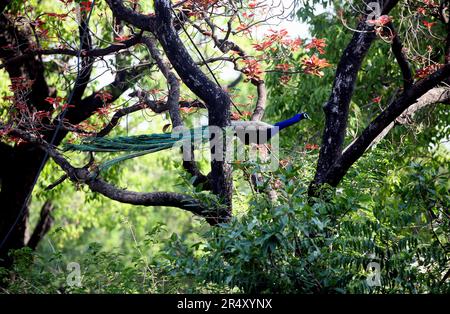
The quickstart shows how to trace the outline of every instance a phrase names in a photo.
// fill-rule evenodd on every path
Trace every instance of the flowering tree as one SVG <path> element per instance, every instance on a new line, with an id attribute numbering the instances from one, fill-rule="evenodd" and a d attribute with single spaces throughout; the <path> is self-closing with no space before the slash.
<path id="1" fill-rule="evenodd" d="M 3 207 L 0 216 L 0 257 L 5 257 L 9 249 L 27 245 L 34 247 L 49 228 L 51 204 L 47 203 L 42 210 L 41 217 L 30 239 L 26 238 L 29 200 L 38 177 L 48 159 L 52 159 L 65 173 L 50 188 L 68 179 L 116 201 L 137 205 L 177 207 L 206 218 L 210 224 L 227 221 L 232 215 L 233 178 L 230 164 L 220 160 L 212 160 L 210 174 L 202 174 L 195 160 L 185 160 L 182 167 L 195 178 L 191 184 L 210 190 L 217 200 L 207 205 L 187 194 L 168 192 L 134 192 L 118 188 L 97 175 L 94 156 L 82 167 L 75 167 L 57 147 L 65 141 L 85 136 L 104 137 L 119 126 L 120 119 L 134 112 L 149 109 L 156 113 L 169 112 L 172 127 L 183 126 L 183 114 L 197 108 L 207 111 L 209 126 L 227 127 L 232 119 L 249 119 L 257 121 L 263 118 L 267 100 L 265 75 L 269 73 L 277 76 L 281 85 L 286 87 L 295 75 L 324 77 L 324 70 L 332 66 L 325 57 L 328 39 L 316 38 L 307 41 L 290 37 L 286 29 L 268 29 L 264 37 L 254 39 L 251 48 L 238 44 L 239 37 L 252 38 L 252 29 L 268 23 L 277 15 L 267 3 L 260 1 L 222 1 L 212 0 L 172 2 L 168 0 L 155 0 L 151 7 L 144 7 L 139 1 L 58 1 L 58 12 L 50 12 L 31 1 L 0 1 L 0 57 L 11 82 L 9 94 L 5 96 L 0 114 L 0 174 L 1 184 L 0 203 Z M 402 118 L 429 104 L 448 101 L 448 91 L 441 86 L 450 75 L 449 52 L 448 1 L 380 1 L 358 1 L 354 7 L 360 17 L 352 38 L 338 63 L 330 98 L 324 108 L 326 118 L 315 178 L 311 184 L 310 196 L 318 196 L 322 185 L 337 186 L 349 169 L 373 143 L 379 140 Z M 361 66 L 372 45 L 378 39 L 390 43 L 404 81 L 400 91 L 347 148 L 343 148 L 352 97 Z M 228 63 L 243 76 L 245 82 L 255 87 L 256 95 L 252 110 L 241 112 L 224 87 L 215 79 L 213 65 Z M 417 36 L 439 38 L 427 54 L 419 54 L 421 47 L 415 47 L 411 39 L 406 45 L 401 41 L 408 36 L 410 29 L 395 30 L 396 20 L 408 21 L 402 8 L 415 12 L 421 22 Z M 112 83 L 95 91 L 93 70 L 103 61 L 116 74 Z M 160 91 L 145 85 L 141 80 L 160 73 L 168 86 L 165 97 L 154 98 Z M 122 108 L 116 103 L 129 88 L 134 90 L 129 96 L 137 100 L 135 104 Z M 198 48 L 203 45 L 217 54 L 204 58 Z M 48 82 L 48 72 L 57 74 L 61 79 Z M 308 143 L 307 149 L 318 149 L 317 144 Z M 342 27 L 349 27 L 342 15 Z M 375 98 L 374 102 L 381 103 L 383 98 Z M 433 32 L 439 27 L 439 35 Z M 320 1 L 309 1 L 313 5 Z M 73 40 L 75 31 L 79 35 Z"/>

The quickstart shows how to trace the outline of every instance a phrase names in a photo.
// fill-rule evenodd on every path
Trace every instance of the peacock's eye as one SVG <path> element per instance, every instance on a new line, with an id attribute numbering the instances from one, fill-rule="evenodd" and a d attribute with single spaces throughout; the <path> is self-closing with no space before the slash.
<path id="1" fill-rule="evenodd" d="M 304 113 L 304 118 L 309 119 L 311 119 L 309 115 L 306 113 Z"/>

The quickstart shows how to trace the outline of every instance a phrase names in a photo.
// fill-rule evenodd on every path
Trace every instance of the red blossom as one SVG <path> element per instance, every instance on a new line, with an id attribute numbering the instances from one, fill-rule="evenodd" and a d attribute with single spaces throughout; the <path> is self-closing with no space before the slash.
<path id="1" fill-rule="evenodd" d="M 262 79 L 261 77 L 263 73 L 260 63 L 257 60 L 253 59 L 244 59 L 246 60 L 241 60 L 247 65 L 241 71 L 249 77 L 247 78 L 254 79 L 258 81 Z"/>
<path id="2" fill-rule="evenodd" d="M 367 23 L 376 27 L 382 27 L 386 25 L 387 24 L 392 21 L 391 17 L 390 17 L 386 15 L 383 15 L 378 18 L 373 20 L 368 20 Z"/>
<path id="3" fill-rule="evenodd" d="M 248 4 L 249 8 L 253 9 L 257 7 L 257 6 L 260 4 L 255 1 L 253 1 Z"/>
<path id="4" fill-rule="evenodd" d="M 289 75 L 284 75 L 280 77 L 280 81 L 282 84 L 286 84 L 290 81 L 292 77 Z"/>
<path id="5" fill-rule="evenodd" d="M 437 5 L 433 0 L 423 0 L 424 4 L 425 4 L 430 7 L 438 7 L 438 3 Z"/>
<path id="6" fill-rule="evenodd" d="M 422 20 L 423 25 L 429 29 L 427 30 L 431 30 L 431 28 L 437 23 L 435 22 L 429 22 L 424 20 L 423 22 Z"/>
<path id="7" fill-rule="evenodd" d="M 427 77 L 438 70 L 444 65 L 441 64 L 434 64 L 423 68 L 416 71 L 416 78 L 422 79 Z"/>
<path id="8" fill-rule="evenodd" d="M 264 41 L 258 44 L 254 44 L 252 45 L 255 49 L 255 50 L 259 51 L 263 51 L 270 47 L 271 47 L 274 42 L 269 40 L 265 41 Z"/>
<path id="9" fill-rule="evenodd" d="M 382 96 L 378 96 L 372 99 L 373 104 L 374 103 L 378 103 L 379 104 L 381 102 L 382 98 Z"/>
<path id="10" fill-rule="evenodd" d="M 38 111 L 35 113 L 35 117 L 39 120 L 43 120 L 45 118 L 49 118 L 51 114 L 50 112 L 41 110 L 42 111 Z"/>
<path id="11" fill-rule="evenodd" d="M 323 48 L 324 48 L 328 45 L 325 43 L 326 39 L 321 39 L 313 38 L 311 42 L 304 48 L 309 49 L 317 49 L 317 50 L 320 54 L 324 54 L 325 52 Z"/>
<path id="12" fill-rule="evenodd" d="M 426 15 L 426 9 L 422 7 L 420 7 L 417 9 L 417 13 L 422 15 Z"/>
<path id="13" fill-rule="evenodd" d="M 130 39 L 131 36 L 129 35 L 120 35 L 116 37 L 115 36 L 115 40 L 119 42 L 124 41 Z"/>
<path id="14" fill-rule="evenodd" d="M 12 92 L 25 91 L 29 90 L 32 86 L 34 84 L 34 80 L 31 80 L 24 76 L 19 76 L 21 77 L 14 77 L 10 78 L 11 82 L 11 86 L 10 84 L 9 87 Z"/>
<path id="15" fill-rule="evenodd" d="M 281 64 L 279 64 L 275 66 L 275 68 L 284 72 L 285 72 L 289 71 L 292 66 L 292 65 L 285 63 Z"/>
<path id="16" fill-rule="evenodd" d="M 113 99 L 113 97 L 109 92 L 105 91 L 99 91 L 95 96 L 95 98 L 99 98 L 105 103 Z"/>
<path id="17" fill-rule="evenodd" d="M 231 118 L 230 116 L 231 120 L 237 121 L 235 120 L 240 120 L 240 116 L 239 113 L 235 112 L 232 112 L 231 114 Z"/>
<path id="18" fill-rule="evenodd" d="M 49 97 L 45 98 L 45 101 L 51 104 L 55 110 L 56 109 L 60 108 L 63 110 L 67 109 L 65 108 L 73 107 L 73 105 L 65 104 L 60 105 L 62 104 L 60 103 L 64 101 L 64 98 L 60 97 L 52 98 L 54 97 Z"/>
<path id="19" fill-rule="evenodd" d="M 303 42 L 300 38 L 295 38 L 297 39 L 284 39 L 282 42 L 283 45 L 289 47 L 290 47 L 291 51 L 295 51 L 299 49 Z"/>
<path id="20" fill-rule="evenodd" d="M 321 77 L 323 76 L 323 72 L 319 70 L 331 66 L 327 61 L 326 59 L 321 59 L 314 55 L 310 56 L 312 57 L 302 60 L 302 63 L 304 67 L 304 73 L 309 74 L 315 75 Z"/>
<path id="21" fill-rule="evenodd" d="M 111 106 L 110 105 L 106 105 L 96 110 L 96 113 L 100 115 L 101 116 L 108 116 L 110 114 L 111 110 Z"/>
<path id="22" fill-rule="evenodd" d="M 45 14 L 48 15 L 50 17 L 54 17 L 61 20 L 65 19 L 68 15 L 69 14 L 60 14 L 52 12 L 49 12 Z"/>
<path id="23" fill-rule="evenodd" d="M 195 110 L 195 108 L 193 107 L 181 107 L 180 110 L 181 111 L 187 114 L 193 113 Z"/>
<path id="24" fill-rule="evenodd" d="M 305 145 L 305 149 L 308 150 L 315 150 L 319 149 L 319 145 L 317 144 L 312 144 L 308 143 Z"/>
<path id="25" fill-rule="evenodd" d="M 80 11 L 82 12 L 84 12 L 82 11 L 87 12 L 91 11 L 92 7 L 92 2 L 88 1 L 83 1 L 81 2 L 80 3 Z"/>

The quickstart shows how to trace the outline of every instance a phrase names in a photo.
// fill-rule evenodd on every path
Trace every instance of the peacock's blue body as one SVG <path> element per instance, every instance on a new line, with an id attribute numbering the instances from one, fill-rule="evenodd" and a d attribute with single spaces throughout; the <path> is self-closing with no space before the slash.
<path id="1" fill-rule="evenodd" d="M 81 144 L 69 144 L 65 146 L 65 150 L 91 152 L 129 152 L 131 153 L 114 159 L 102 164 L 101 168 L 105 169 L 121 161 L 171 148 L 181 141 L 187 140 L 191 143 L 204 143 L 209 141 L 210 137 L 208 125 L 179 132 L 131 136 L 123 136 L 107 138 L 101 137 L 92 137 L 84 139 Z M 255 121 L 233 121 L 230 127 L 231 132 L 247 145 L 252 144 L 263 144 L 268 141 L 280 131 L 304 119 L 310 119 L 306 113 L 300 113 L 289 119 L 271 125 L 263 122 Z"/>

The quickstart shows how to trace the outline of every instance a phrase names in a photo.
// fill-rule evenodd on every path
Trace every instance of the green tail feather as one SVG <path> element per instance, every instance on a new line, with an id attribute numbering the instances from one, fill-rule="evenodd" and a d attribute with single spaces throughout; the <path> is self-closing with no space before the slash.
<path id="1" fill-rule="evenodd" d="M 83 139 L 81 144 L 67 144 L 63 147 L 65 151 L 101 152 L 133 152 L 108 161 L 99 166 L 100 171 L 105 170 L 118 163 L 123 161 L 174 147 L 179 142 L 185 140 L 189 140 L 193 143 L 205 142 L 208 140 L 208 136 L 204 136 L 204 133 L 208 126 L 189 130 L 189 135 L 180 132 L 177 137 L 171 133 L 156 134 L 132 136 L 122 136 L 110 138 L 106 138 L 94 137 Z"/>

